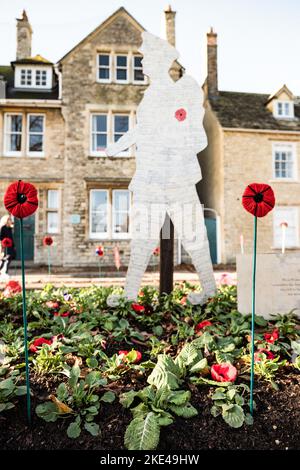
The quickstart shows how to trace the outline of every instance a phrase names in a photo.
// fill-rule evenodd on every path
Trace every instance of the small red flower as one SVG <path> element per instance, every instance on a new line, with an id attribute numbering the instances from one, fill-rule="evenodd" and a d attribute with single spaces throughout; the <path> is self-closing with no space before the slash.
<path id="1" fill-rule="evenodd" d="M 7 298 L 8 298 L 15 294 L 20 293 L 22 289 L 21 286 L 18 281 L 10 280 L 6 285 L 3 292 L 3 296 Z"/>
<path id="2" fill-rule="evenodd" d="M 264 334 L 264 338 L 266 342 L 272 344 L 277 340 L 278 340 L 279 336 L 279 331 L 278 329 L 274 329 L 273 332 Z"/>
<path id="3" fill-rule="evenodd" d="M 160 252 L 160 248 L 158 247 L 156 247 L 153 252 L 154 257 L 155 256 L 159 256 Z"/>
<path id="4" fill-rule="evenodd" d="M 46 246 L 51 246 L 53 244 L 53 240 L 52 237 L 48 236 L 45 236 L 43 240 L 43 245 Z"/>
<path id="5" fill-rule="evenodd" d="M 37 352 L 39 347 L 40 347 L 44 344 L 50 345 L 52 344 L 52 340 L 48 340 L 42 337 L 40 338 L 35 339 L 37 340 L 32 341 L 34 342 L 30 345 L 29 350 L 32 352 Z"/>
<path id="6" fill-rule="evenodd" d="M 216 364 L 212 365 L 211 370 L 211 375 L 213 380 L 220 382 L 233 382 L 236 380 L 237 374 L 237 370 L 232 364 L 228 363 L 222 363 L 220 364 Z"/>
<path id="7" fill-rule="evenodd" d="M 181 108 L 177 110 L 176 109 L 175 116 L 178 121 L 184 121 L 186 119 L 187 113 L 185 109 L 183 108 Z"/>
<path id="8" fill-rule="evenodd" d="M 7 238 L 3 238 L 3 240 L 1 242 L 3 248 L 11 248 L 13 246 L 13 242 L 11 238 L 5 237 Z"/>
<path id="9" fill-rule="evenodd" d="M 20 180 L 9 185 L 4 196 L 4 204 L 7 210 L 14 216 L 20 219 L 22 219 L 31 215 L 37 210 L 38 206 L 38 202 L 37 191 L 35 187 L 30 183 L 22 182 L 24 181 Z"/>
<path id="10" fill-rule="evenodd" d="M 104 250 L 103 246 L 98 246 L 96 250 L 96 253 L 99 257 L 103 257 L 104 255 Z"/>
<path id="11" fill-rule="evenodd" d="M 61 312 L 55 311 L 53 314 L 54 316 L 67 317 L 70 315 L 70 312 L 66 311 L 68 312 L 59 313 Z"/>
<path id="12" fill-rule="evenodd" d="M 59 309 L 59 303 L 54 301 L 48 301 L 47 300 L 46 305 L 49 309 Z"/>
<path id="13" fill-rule="evenodd" d="M 261 357 L 260 354 L 263 353 L 267 356 L 267 359 L 272 360 L 276 357 L 275 356 L 272 352 L 265 348 L 261 348 L 257 350 L 258 351 L 254 354 L 255 360 L 255 362 L 259 362 L 261 361 Z"/>
<path id="14" fill-rule="evenodd" d="M 203 321 L 199 323 L 195 326 L 195 331 L 196 333 L 200 331 L 206 327 L 208 326 L 212 326 L 212 323 L 210 321 L 206 320 Z"/>
<path id="15" fill-rule="evenodd" d="M 133 363 L 139 363 L 141 361 L 142 357 L 142 355 L 140 351 L 134 350 L 130 351 L 124 350 L 120 350 L 118 353 L 119 356 L 124 356 L 124 357 L 126 361 L 126 356 L 130 353 L 128 352 L 132 352 L 132 351 L 136 353 L 136 357 Z"/>
<path id="16" fill-rule="evenodd" d="M 133 310 L 137 313 L 141 313 L 145 312 L 145 307 L 136 303 L 132 303 L 131 306 Z"/>
<path id="17" fill-rule="evenodd" d="M 242 197 L 242 202 L 243 206 L 246 210 L 252 214 L 257 217 L 262 217 L 266 215 L 270 211 L 274 208 L 275 204 L 275 198 L 274 193 L 272 189 L 269 185 L 265 184 L 256 183 L 252 183 L 246 187 Z"/>

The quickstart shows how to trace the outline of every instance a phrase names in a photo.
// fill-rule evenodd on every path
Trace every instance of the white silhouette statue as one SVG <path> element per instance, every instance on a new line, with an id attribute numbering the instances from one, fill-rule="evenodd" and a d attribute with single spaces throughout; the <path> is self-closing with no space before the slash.
<path id="1" fill-rule="evenodd" d="M 128 188 L 133 192 L 133 201 L 131 215 L 131 252 L 125 287 L 125 294 L 128 299 L 136 299 L 142 278 L 154 249 L 157 245 L 161 228 L 167 212 L 185 249 L 189 254 L 199 276 L 202 289 L 200 293 L 191 293 L 188 298 L 192 304 L 201 304 L 214 294 L 216 289 L 202 207 L 199 200 L 195 185 L 201 178 L 201 171 L 196 155 L 208 145 L 203 123 L 204 110 L 203 105 L 203 91 L 192 77 L 185 75 L 176 82 L 171 79 L 169 72 L 171 65 L 179 56 L 177 50 L 167 42 L 147 32 L 142 32 L 143 41 L 140 51 L 143 55 L 143 72 L 150 78 L 150 85 L 146 90 L 143 98 L 137 109 L 137 124 L 116 142 L 108 146 L 106 150 L 107 155 L 112 156 L 136 144 L 136 172 Z"/>

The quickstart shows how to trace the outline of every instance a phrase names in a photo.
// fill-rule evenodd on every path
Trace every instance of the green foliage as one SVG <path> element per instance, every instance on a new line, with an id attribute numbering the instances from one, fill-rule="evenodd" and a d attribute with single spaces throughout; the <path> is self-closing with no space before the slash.
<path id="1" fill-rule="evenodd" d="M 217 387 L 211 397 L 214 403 L 211 409 L 211 412 L 214 417 L 221 415 L 224 420 L 230 427 L 237 428 L 241 427 L 244 423 L 249 424 L 253 423 L 252 417 L 249 413 L 245 413 L 245 408 L 249 405 L 245 402 L 244 395 L 246 394 L 248 399 L 249 392 L 249 388 L 246 384 L 234 385 L 232 384 L 227 387 Z"/>
<path id="2" fill-rule="evenodd" d="M 44 344 L 39 350 L 36 354 L 32 360 L 33 370 L 39 375 L 43 375 L 56 374 L 63 371 L 64 363 L 63 356 L 60 351 L 56 351 L 51 345 Z"/>
<path id="3" fill-rule="evenodd" d="M 18 397 L 26 394 L 26 386 L 22 385 L 18 385 L 21 379 L 18 371 L 11 371 L 4 378 L 0 380 L 0 413 L 15 407 L 15 399 Z"/>

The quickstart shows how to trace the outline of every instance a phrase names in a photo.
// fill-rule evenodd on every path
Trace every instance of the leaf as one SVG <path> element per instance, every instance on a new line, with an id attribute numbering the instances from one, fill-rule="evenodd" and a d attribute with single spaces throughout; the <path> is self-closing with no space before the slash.
<path id="1" fill-rule="evenodd" d="M 92 371 L 86 376 L 85 381 L 89 386 L 90 387 L 94 387 L 99 385 L 99 381 L 101 376 L 100 372 L 94 371 Z"/>
<path id="2" fill-rule="evenodd" d="M 208 363 L 206 358 L 203 358 L 190 368 L 190 371 L 191 373 L 195 372 L 199 372 L 207 367 Z"/>
<path id="3" fill-rule="evenodd" d="M 123 407 L 128 409 L 133 402 L 137 394 L 138 393 L 132 390 L 131 391 L 124 393 L 120 395 L 119 400 Z"/>
<path id="4" fill-rule="evenodd" d="M 100 429 L 99 425 L 93 422 L 92 423 L 86 422 L 85 421 L 84 427 L 91 435 L 96 437 L 97 436 L 100 434 Z"/>
<path id="5" fill-rule="evenodd" d="M 158 355 L 158 361 L 155 367 L 152 372 L 149 376 L 147 380 L 148 384 L 154 385 L 158 388 L 169 386 L 171 390 L 179 387 L 180 370 L 171 357 L 164 355 Z"/>
<path id="6" fill-rule="evenodd" d="M 115 400 L 116 396 L 114 392 L 110 391 L 108 391 L 104 393 L 100 400 L 106 403 L 111 403 Z"/>
<path id="7" fill-rule="evenodd" d="M 254 422 L 253 417 L 250 413 L 246 413 L 248 414 L 245 414 L 244 420 L 247 425 L 253 425 Z"/>
<path id="8" fill-rule="evenodd" d="M 69 382 L 70 387 L 73 388 L 76 386 L 80 375 L 80 367 L 78 366 L 78 362 L 76 359 L 76 362 L 72 368 L 71 367 Z"/>
<path id="9" fill-rule="evenodd" d="M 181 368 L 184 366 L 188 367 L 189 366 L 194 364 L 199 361 L 202 357 L 201 353 L 199 352 L 193 343 L 187 343 L 183 348 L 175 360 L 175 363 Z"/>
<path id="10" fill-rule="evenodd" d="M 18 396 L 21 396 L 26 395 L 27 391 L 27 387 L 24 385 L 22 386 L 18 386 L 15 393 L 17 397 Z"/>
<path id="11" fill-rule="evenodd" d="M 198 415 L 198 412 L 196 408 L 194 407 L 189 403 L 185 404 L 187 405 L 182 406 L 170 405 L 170 410 L 176 414 L 177 415 L 184 418 L 189 418 L 194 417 Z"/>
<path id="12" fill-rule="evenodd" d="M 145 416 L 149 413 L 149 409 L 148 407 L 145 403 L 141 403 L 135 407 L 131 409 L 132 415 L 133 413 L 133 418 L 141 417 L 142 418 L 147 417 Z"/>
<path id="13" fill-rule="evenodd" d="M 16 406 L 11 402 L 8 402 L 4 403 L 0 403 L 0 414 L 3 410 L 4 411 L 14 408 Z"/>
<path id="14" fill-rule="evenodd" d="M 163 328 L 159 325 L 154 327 L 153 326 L 152 332 L 153 330 L 153 334 L 157 336 L 161 336 L 163 333 Z"/>
<path id="15" fill-rule="evenodd" d="M 95 357 L 91 357 L 86 359 L 86 362 L 89 368 L 96 368 L 98 366 L 98 362 L 96 358 Z"/>
<path id="16" fill-rule="evenodd" d="M 15 386 L 15 385 L 12 379 L 10 378 L 0 381 L 0 390 L 10 390 L 12 392 Z"/>
<path id="17" fill-rule="evenodd" d="M 67 433 L 68 437 L 73 439 L 79 437 L 81 430 L 80 425 L 76 422 L 71 422 L 67 429 Z"/>
<path id="18" fill-rule="evenodd" d="M 55 404 L 51 402 L 46 402 L 42 404 L 41 404 L 36 407 L 36 413 L 38 417 L 43 419 L 47 422 L 55 422 L 57 419 L 58 415 L 57 408 Z"/>
<path id="19" fill-rule="evenodd" d="M 170 413 L 166 412 L 162 413 L 161 412 L 158 418 L 158 422 L 159 426 L 168 426 L 174 422 L 174 419 Z"/>
<path id="20" fill-rule="evenodd" d="M 59 413 L 60 414 L 68 414 L 73 412 L 73 410 L 68 406 L 59 400 L 52 394 L 51 396 L 50 394 L 50 398 L 52 401 L 56 406 Z"/>
<path id="21" fill-rule="evenodd" d="M 236 390 L 231 388 L 231 390 L 230 388 L 227 392 L 227 396 L 230 401 L 233 399 L 237 392 L 236 391 Z"/>
<path id="22" fill-rule="evenodd" d="M 189 401 L 189 400 L 191 396 L 191 392 L 189 391 L 174 391 L 169 399 L 169 403 L 171 403 L 175 405 L 182 405 Z"/>
<path id="23" fill-rule="evenodd" d="M 218 349 L 215 353 L 216 361 L 219 363 L 225 363 L 229 362 L 232 363 L 233 361 L 233 355 L 229 353 L 226 353 L 219 350 Z"/>
<path id="24" fill-rule="evenodd" d="M 291 341 L 291 347 L 293 351 L 294 354 L 299 355 L 300 355 L 300 341 Z"/>
<path id="25" fill-rule="evenodd" d="M 226 396 L 225 393 L 222 392 L 217 389 L 215 393 L 212 396 L 212 400 L 226 400 Z"/>
<path id="26" fill-rule="evenodd" d="M 58 399 L 62 401 L 66 399 L 68 397 L 68 393 L 66 385 L 63 381 L 57 388 L 56 393 Z"/>
<path id="27" fill-rule="evenodd" d="M 225 422 L 230 426 L 234 428 L 238 428 L 242 426 L 244 422 L 244 414 L 243 410 L 240 405 L 235 404 L 233 405 L 223 405 L 222 408 L 222 416 Z"/>
<path id="28" fill-rule="evenodd" d="M 213 405 L 210 411 L 211 411 L 212 416 L 215 417 L 216 417 L 221 414 L 221 410 L 220 407 L 219 407 L 215 405 Z"/>
<path id="29" fill-rule="evenodd" d="M 128 450 L 155 450 L 159 442 L 160 428 L 158 423 L 157 416 L 153 412 L 149 412 L 145 418 L 139 417 L 133 419 L 129 425 L 126 430 L 124 439 L 125 445 Z"/>

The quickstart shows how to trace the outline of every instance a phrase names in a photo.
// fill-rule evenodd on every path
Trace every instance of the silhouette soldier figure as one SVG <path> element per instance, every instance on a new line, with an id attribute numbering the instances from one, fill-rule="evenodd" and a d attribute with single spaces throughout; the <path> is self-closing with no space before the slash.
<path id="1" fill-rule="evenodd" d="M 190 293 L 189 300 L 194 304 L 201 304 L 214 294 L 216 289 L 202 207 L 199 200 L 195 185 L 201 178 L 201 171 L 196 155 L 208 145 L 203 123 L 204 110 L 202 91 L 194 79 L 185 75 L 176 82 L 171 79 L 169 72 L 171 65 L 179 56 L 177 50 L 167 42 L 147 32 L 142 32 L 143 41 L 140 51 L 143 55 L 143 72 L 150 78 L 150 85 L 146 90 L 143 98 L 137 109 L 137 125 L 126 133 L 116 142 L 108 146 L 106 150 L 107 155 L 112 156 L 136 144 L 136 172 L 128 188 L 133 192 L 131 219 L 131 252 L 125 287 L 125 294 L 128 299 L 136 299 L 142 278 L 152 253 L 157 245 L 161 229 L 167 212 L 185 249 L 189 254 L 199 276 L 202 289 L 201 293 Z M 162 235 L 168 238 L 168 232 Z"/>

